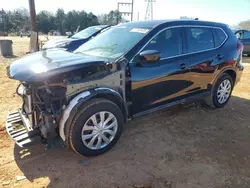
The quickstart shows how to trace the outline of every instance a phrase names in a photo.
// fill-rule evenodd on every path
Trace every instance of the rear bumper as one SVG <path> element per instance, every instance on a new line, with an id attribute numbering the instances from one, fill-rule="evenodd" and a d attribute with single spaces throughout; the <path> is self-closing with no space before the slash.
<path id="1" fill-rule="evenodd" d="M 39 130 L 33 130 L 30 123 L 29 119 L 24 115 L 22 114 L 21 109 L 19 109 L 16 111 L 8 114 L 6 122 L 6 129 L 9 135 L 16 144 L 21 147 L 26 147 L 31 145 L 35 143 L 39 143 L 41 139 Z"/>

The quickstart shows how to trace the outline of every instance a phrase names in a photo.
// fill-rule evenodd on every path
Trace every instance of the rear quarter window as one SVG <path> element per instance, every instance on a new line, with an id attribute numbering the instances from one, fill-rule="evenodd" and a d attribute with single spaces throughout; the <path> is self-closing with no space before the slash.
<path id="1" fill-rule="evenodd" d="M 227 37 L 223 30 L 218 28 L 214 28 L 212 29 L 213 31 L 214 37 L 215 47 L 217 47 L 223 44 Z"/>

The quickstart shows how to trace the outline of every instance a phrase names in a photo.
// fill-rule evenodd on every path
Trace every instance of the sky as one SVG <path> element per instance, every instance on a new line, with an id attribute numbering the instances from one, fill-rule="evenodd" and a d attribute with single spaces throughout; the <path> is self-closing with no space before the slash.
<path id="1" fill-rule="evenodd" d="M 250 19 L 250 0 L 156 0 L 153 7 L 154 14 L 153 19 L 178 19 L 182 16 L 186 16 L 196 18 L 203 20 L 221 22 L 225 23 L 229 25 L 235 25 L 242 21 Z M 36 8 L 37 12 L 44 10 L 55 12 L 59 8 L 63 8 L 66 12 L 74 9 L 77 10 L 84 10 L 87 12 L 92 12 L 97 15 L 103 13 L 107 13 L 111 10 L 117 10 L 117 2 L 129 2 L 132 0 L 35 0 Z M 147 4 L 144 0 L 134 0 L 134 13 L 133 20 L 144 20 Z M 22 7 L 28 8 L 28 0 L 8 0 L 4 2 L 6 3 L 0 2 L 0 9 L 11 10 Z M 126 6 L 121 6 L 119 11 L 129 11 L 130 7 Z"/>

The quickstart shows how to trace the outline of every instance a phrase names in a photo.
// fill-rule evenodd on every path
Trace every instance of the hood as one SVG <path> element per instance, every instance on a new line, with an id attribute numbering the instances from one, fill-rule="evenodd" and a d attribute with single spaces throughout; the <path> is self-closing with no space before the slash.
<path id="1" fill-rule="evenodd" d="M 65 72 L 71 71 L 77 69 L 90 66 L 94 64 L 101 64 L 105 63 L 108 59 L 99 58 L 95 57 L 87 56 L 80 54 L 71 53 L 63 50 L 55 49 L 46 50 L 27 55 L 24 57 L 14 62 L 9 66 L 7 68 L 8 76 L 13 79 L 24 81 L 38 81 L 43 78 L 45 79 L 53 75 L 59 74 Z"/>
<path id="2" fill-rule="evenodd" d="M 73 41 L 80 40 L 76 38 L 56 38 L 58 39 L 53 39 L 46 42 L 42 47 L 43 50 L 51 48 L 54 48 L 61 44 L 68 43 Z"/>

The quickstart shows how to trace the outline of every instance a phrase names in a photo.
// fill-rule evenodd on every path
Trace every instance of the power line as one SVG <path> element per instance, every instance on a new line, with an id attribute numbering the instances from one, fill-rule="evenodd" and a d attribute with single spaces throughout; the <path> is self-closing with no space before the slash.
<path id="1" fill-rule="evenodd" d="M 145 15 L 145 20 L 153 20 L 153 3 L 157 1 L 155 0 L 145 0 L 147 3 L 147 7 Z"/>
<path id="2" fill-rule="evenodd" d="M 128 15 L 131 15 L 131 21 L 133 21 L 133 12 L 134 0 L 132 0 L 131 3 L 123 2 L 118 2 L 117 10 L 121 13 L 121 15 L 126 15 L 124 16 Z M 120 11 L 120 5 L 123 6 L 131 6 L 131 11 L 124 12 L 120 12 L 119 9 Z"/>

